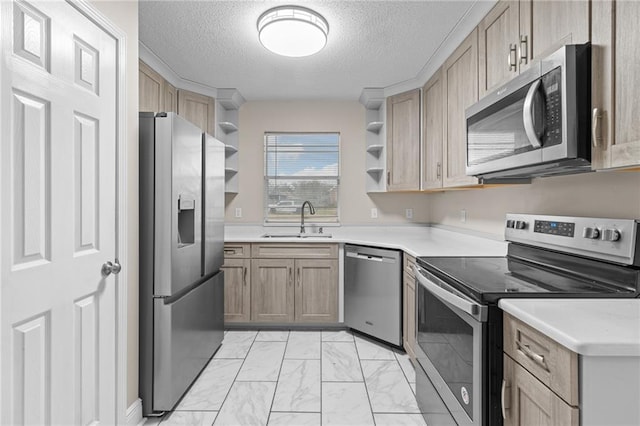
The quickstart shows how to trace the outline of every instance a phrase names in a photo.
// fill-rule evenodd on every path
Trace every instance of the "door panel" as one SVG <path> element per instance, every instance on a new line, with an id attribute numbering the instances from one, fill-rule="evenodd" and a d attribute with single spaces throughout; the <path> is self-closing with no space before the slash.
<path id="1" fill-rule="evenodd" d="M 337 322 L 338 286 L 338 260 L 323 260 L 309 259 L 309 260 L 295 260 L 296 274 L 295 305 L 295 322 Z"/>
<path id="2" fill-rule="evenodd" d="M 226 259 L 222 269 L 225 273 L 225 284 L 224 297 L 225 301 L 224 308 L 225 322 L 248 322 L 250 319 L 250 287 L 251 279 L 250 275 L 251 267 L 251 263 L 250 259 Z"/>
<path id="3" fill-rule="evenodd" d="M 0 3 L 2 38 L 0 128 L 2 143 L 0 147 L 0 195 L 11 207 L 0 210 L 1 258 L 1 347 L 2 404 L 0 424 L 30 423 L 34 424 L 115 423 L 116 397 L 116 303 L 118 279 L 114 274 L 106 277 L 101 274 L 101 264 L 116 257 L 116 84 L 116 40 L 71 5 L 63 2 L 20 2 Z"/>
<path id="4" fill-rule="evenodd" d="M 442 186 L 443 136 L 444 117 L 442 108 L 443 102 L 443 84 L 442 71 L 440 70 L 423 86 L 423 120 L 424 118 L 422 150 L 423 155 L 422 190 L 441 188 Z"/>
<path id="5" fill-rule="evenodd" d="M 420 147 L 420 89 L 392 96 L 387 99 L 387 164 L 388 176 L 387 191 L 404 190 L 419 190 L 420 180 L 420 163 L 419 159 Z"/>
<path id="6" fill-rule="evenodd" d="M 294 298 L 293 277 L 294 259 L 251 259 L 251 320 L 265 322 L 291 322 L 294 318 Z"/>

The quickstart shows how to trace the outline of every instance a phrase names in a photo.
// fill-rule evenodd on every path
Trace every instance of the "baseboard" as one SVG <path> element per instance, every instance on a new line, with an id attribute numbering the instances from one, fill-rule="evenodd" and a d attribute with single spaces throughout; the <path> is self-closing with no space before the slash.
<path id="1" fill-rule="evenodd" d="M 314 331 L 329 330 L 333 331 L 346 330 L 349 328 L 343 323 L 309 323 L 305 324 L 295 323 L 297 324 L 289 323 L 264 323 L 242 322 L 225 322 L 224 326 L 225 330 L 235 330 L 242 331 L 246 330 L 250 331 L 257 330 L 279 330 L 302 331 Z"/>
<path id="2" fill-rule="evenodd" d="M 145 420 L 142 415 L 142 402 L 139 398 L 126 410 L 126 426 L 138 426 L 144 424 Z"/>

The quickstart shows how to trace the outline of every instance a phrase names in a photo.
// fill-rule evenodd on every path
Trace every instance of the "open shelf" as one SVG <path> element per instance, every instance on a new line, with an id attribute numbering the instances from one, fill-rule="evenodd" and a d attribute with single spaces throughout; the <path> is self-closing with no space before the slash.
<path id="1" fill-rule="evenodd" d="M 366 151 L 369 153 L 379 156 L 380 153 L 384 147 L 383 145 L 379 144 L 376 144 L 368 146 Z"/>
<path id="2" fill-rule="evenodd" d="M 235 146 L 227 144 L 225 146 L 225 154 L 228 156 L 233 154 L 237 152 L 238 150 Z"/>
<path id="3" fill-rule="evenodd" d="M 218 124 L 223 131 L 228 134 L 234 132 L 238 130 L 238 126 L 235 124 L 231 122 L 227 121 L 223 121 L 218 123 Z"/>
<path id="4" fill-rule="evenodd" d="M 376 133 L 378 133 L 384 124 L 384 122 L 380 121 L 373 121 L 368 123 L 367 124 L 366 128 L 368 132 L 369 131 Z"/>
<path id="5" fill-rule="evenodd" d="M 225 174 L 230 176 L 235 174 L 239 172 L 235 169 L 231 168 L 225 168 Z"/>
<path id="6" fill-rule="evenodd" d="M 384 169 L 380 167 L 373 167 L 367 169 L 366 172 L 370 174 L 378 174 L 384 171 Z"/>

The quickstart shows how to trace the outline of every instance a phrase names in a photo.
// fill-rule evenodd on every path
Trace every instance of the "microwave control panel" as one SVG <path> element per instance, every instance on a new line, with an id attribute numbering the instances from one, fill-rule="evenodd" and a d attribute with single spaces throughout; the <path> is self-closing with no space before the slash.
<path id="1" fill-rule="evenodd" d="M 561 74 L 561 69 L 558 67 L 541 77 L 542 83 L 541 85 L 544 92 L 544 108 L 545 112 L 544 135 L 544 145 L 547 146 L 562 144 L 562 110 L 561 103 L 562 97 Z"/>

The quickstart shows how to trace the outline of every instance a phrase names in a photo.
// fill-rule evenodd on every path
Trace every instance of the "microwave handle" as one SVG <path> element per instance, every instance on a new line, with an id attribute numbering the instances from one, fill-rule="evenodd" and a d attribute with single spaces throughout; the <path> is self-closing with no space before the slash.
<path id="1" fill-rule="evenodd" d="M 447 302 L 467 313 L 471 315 L 477 315 L 479 312 L 479 306 L 452 293 L 435 284 L 422 274 L 418 268 L 414 265 L 414 273 L 419 283 L 438 298 Z"/>
<path id="2" fill-rule="evenodd" d="M 541 81 L 539 78 L 536 82 L 531 85 L 526 95 L 523 110 L 523 121 L 525 132 L 531 144 L 536 148 L 540 148 L 542 144 L 541 140 L 537 136 L 534 126 L 533 118 L 534 96 L 539 87 L 540 87 Z"/>

